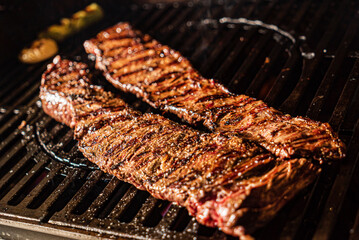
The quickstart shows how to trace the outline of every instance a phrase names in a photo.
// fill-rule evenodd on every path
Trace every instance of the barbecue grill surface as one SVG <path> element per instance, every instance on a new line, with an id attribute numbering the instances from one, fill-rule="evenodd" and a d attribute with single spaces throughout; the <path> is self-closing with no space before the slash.
<path id="1" fill-rule="evenodd" d="M 358 111 L 359 107 L 359 34 L 358 3 L 351 1 L 186 1 L 158 4 L 109 1 L 100 2 L 106 13 L 103 20 L 60 44 L 60 54 L 93 65 L 83 50 L 82 43 L 103 29 L 121 21 L 128 21 L 135 27 L 177 50 L 187 57 L 204 76 L 217 78 L 233 92 L 242 93 L 262 99 L 270 105 L 293 115 L 304 115 L 316 120 L 329 122 L 347 145 L 347 157 L 343 161 L 324 166 L 322 173 L 314 183 L 282 209 L 275 219 L 254 234 L 257 239 L 359 239 L 359 229 L 358 159 L 359 139 Z M 4 238 L 13 238 L 21 236 L 44 236 L 39 233 L 71 238 L 108 237 L 163 239 L 233 239 L 218 230 L 202 226 L 189 216 L 185 209 L 152 197 L 147 193 L 101 172 L 78 152 L 72 130 L 58 123 L 43 113 L 38 96 L 41 75 L 50 61 L 29 65 L 20 64 L 16 59 L 16 54 L 24 44 L 31 42 L 39 31 L 86 6 L 89 2 L 58 1 L 50 4 L 45 1 L 29 4 L 14 2 L 1 6 L 0 25 L 5 26 L 0 41 L 6 49 L 0 62 L 0 163 L 0 229 L 9 235 Z M 143 112 L 158 112 L 127 93 L 124 100 Z M 113 91 L 119 91 L 112 88 L 99 74 L 98 83 Z M 177 121 L 173 116 L 167 116 Z"/>

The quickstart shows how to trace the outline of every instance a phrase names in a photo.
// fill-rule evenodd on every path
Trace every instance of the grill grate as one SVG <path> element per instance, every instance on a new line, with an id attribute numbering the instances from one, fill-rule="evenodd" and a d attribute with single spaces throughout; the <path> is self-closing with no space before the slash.
<path id="1" fill-rule="evenodd" d="M 359 184 L 358 174 L 359 124 L 358 117 L 359 43 L 357 3 L 349 1 L 264 1 L 214 1 L 210 4 L 184 1 L 172 4 L 115 4 L 109 1 L 102 3 L 106 11 L 105 19 L 88 30 L 80 33 L 61 44 L 60 54 L 87 61 L 87 57 L 82 47 L 82 43 L 97 32 L 120 21 L 129 21 L 137 28 L 183 53 L 203 75 L 221 80 L 232 91 L 246 94 L 263 99 L 270 104 L 294 115 L 306 115 L 314 119 L 329 122 L 347 144 L 348 151 L 346 160 L 325 166 L 320 176 L 313 185 L 285 206 L 269 224 L 256 232 L 254 236 L 259 239 L 316 239 L 356 239 L 359 235 L 359 196 L 356 190 Z M 157 239 L 234 239 L 218 230 L 199 225 L 184 208 L 154 198 L 147 193 L 95 169 L 87 168 L 74 168 L 54 160 L 54 155 L 70 160 L 80 157 L 70 129 L 58 123 L 43 113 L 38 99 L 39 79 L 48 62 L 28 66 L 12 61 L 0 68 L 0 192 L 0 224 L 27 228 L 34 225 L 38 231 L 75 238 L 94 236 Z M 221 17 L 246 18 L 276 25 L 296 38 L 295 43 L 277 32 L 262 27 L 218 22 Z M 126 101 L 144 112 L 155 111 L 130 94 L 124 94 Z M 99 82 L 109 89 L 115 90 L 100 77 Z"/>

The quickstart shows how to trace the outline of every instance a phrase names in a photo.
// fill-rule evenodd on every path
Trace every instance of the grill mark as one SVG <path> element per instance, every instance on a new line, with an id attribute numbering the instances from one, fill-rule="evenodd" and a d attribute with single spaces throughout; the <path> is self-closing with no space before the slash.
<path id="1" fill-rule="evenodd" d="M 144 63 L 142 62 L 146 61 L 150 59 L 153 59 L 154 54 L 152 55 L 146 56 L 139 58 L 131 60 L 121 66 L 122 67 L 113 68 L 111 65 L 110 69 L 116 69 L 118 71 L 132 64 L 137 64 Z M 137 65 L 133 65 L 135 66 Z"/>
<path id="2" fill-rule="evenodd" d="M 111 158 L 115 157 L 118 159 L 122 159 L 121 164 L 124 166 L 129 167 L 128 164 L 128 163 L 132 162 L 130 160 L 136 150 L 141 147 L 141 145 L 138 141 L 137 139 L 133 138 L 126 142 L 119 143 L 118 146 L 114 145 L 116 148 L 111 148 L 113 149 L 111 153 L 110 152 L 108 156 L 105 157 Z"/>
<path id="3" fill-rule="evenodd" d="M 145 57 L 137 59 L 133 59 L 135 60 L 129 62 L 118 68 L 116 68 L 110 67 L 109 69 L 110 73 L 115 73 L 116 75 L 115 79 L 116 78 L 118 78 L 118 71 L 119 71 L 131 65 L 131 67 L 132 67 L 138 70 L 131 70 L 131 71 L 127 73 L 129 73 L 143 69 L 143 70 L 147 70 L 149 68 L 157 69 L 158 67 L 153 62 L 149 64 L 149 65 L 145 67 L 147 68 L 143 68 L 146 66 L 140 65 L 140 64 L 147 60 L 151 59 L 151 57 L 149 56 L 145 56 Z M 154 65 L 156 66 L 151 66 Z M 121 73 L 120 76 L 122 75 Z M 127 74 L 126 72 L 125 74 Z"/>
<path id="4" fill-rule="evenodd" d="M 235 105 L 224 105 L 220 107 L 209 107 L 206 112 L 210 112 L 213 117 L 215 125 L 216 124 L 220 124 L 223 119 L 223 118 L 227 116 L 227 114 L 233 113 L 232 110 L 238 110 L 247 106 L 247 103 L 249 104 L 250 102 L 255 101 L 251 99 L 251 100 L 246 103 L 245 104 Z M 236 118 L 240 118 L 243 119 L 243 117 L 242 117 L 245 113 L 246 112 L 241 112 L 241 114 L 236 114 Z"/>
<path id="5" fill-rule="evenodd" d="M 130 76 L 136 73 L 143 72 L 151 72 L 158 69 L 161 69 L 161 66 L 156 65 L 154 66 L 148 66 L 148 68 L 144 69 L 138 69 L 134 71 L 129 72 L 122 74 L 115 73 L 115 75 L 113 79 L 115 79 L 120 82 L 120 81 L 122 78 Z M 179 63 L 175 60 L 169 64 L 167 64 L 165 65 L 170 66 L 174 64 Z M 151 70 L 148 69 L 152 68 L 151 69 Z"/>
<path id="6" fill-rule="evenodd" d="M 238 108 L 238 106 L 232 105 L 227 105 L 223 106 L 210 109 L 208 109 L 206 115 L 208 115 L 212 116 L 213 119 L 215 124 L 218 124 L 227 114 L 231 112 L 231 110 Z"/>
<path id="7" fill-rule="evenodd" d="M 115 106 L 117 107 L 111 106 L 104 106 L 100 108 L 95 110 L 96 111 L 91 111 L 89 115 L 94 116 L 100 115 L 110 112 L 119 112 L 125 109 L 127 107 L 123 106 Z"/>
<path id="8" fill-rule="evenodd" d="M 214 95 L 206 96 L 199 98 L 196 102 L 196 103 L 200 103 L 208 101 L 219 100 L 221 100 L 231 97 L 230 95 L 226 94 L 218 94 Z"/>
<path id="9" fill-rule="evenodd" d="M 256 101 L 258 101 L 252 98 L 244 98 L 246 99 L 241 99 L 241 101 L 238 101 L 234 103 L 230 103 L 230 105 L 223 105 L 219 107 L 214 106 L 211 108 L 207 108 L 210 110 L 212 110 L 224 108 L 233 107 L 237 109 L 245 108 L 253 102 Z M 237 111 L 236 112 L 237 114 Z"/>
<path id="10" fill-rule="evenodd" d="M 131 54 L 123 55 L 121 55 L 125 52 L 129 50 L 129 48 L 139 47 L 138 46 L 142 44 L 140 43 L 130 43 L 129 45 L 119 46 L 121 47 L 117 46 L 112 48 L 107 49 L 105 52 L 106 55 L 109 54 L 106 58 L 107 59 L 111 59 L 111 61 L 113 61 L 117 60 L 121 58 L 127 57 L 127 56 Z M 118 50 L 120 49 L 123 50 L 115 55 L 111 55 L 116 51 L 114 50 Z"/>
<path id="11" fill-rule="evenodd" d="M 195 151 L 187 157 L 185 158 L 177 158 L 178 160 L 173 163 L 173 167 L 169 168 L 168 171 L 158 174 L 152 178 L 152 184 L 156 184 L 159 181 L 163 179 L 167 179 L 170 178 L 173 173 L 179 170 L 186 165 L 193 159 L 197 156 L 195 154 L 196 152 L 197 150 Z M 167 185 L 166 187 L 168 187 Z"/>
<path id="12" fill-rule="evenodd" d="M 156 80 L 151 82 L 149 86 L 156 84 L 157 84 L 166 80 L 167 80 L 167 77 L 173 74 L 174 74 L 176 78 L 178 74 L 180 76 L 183 74 L 177 71 L 171 71 L 171 72 L 163 74 Z"/>
<path id="13" fill-rule="evenodd" d="M 106 53 L 106 58 L 111 59 L 113 60 L 111 61 L 115 61 L 121 58 L 124 58 L 134 54 L 140 53 L 143 51 L 148 50 L 141 44 L 143 43 L 136 43 L 134 44 L 119 48 L 115 48 L 110 50 Z M 129 51 L 130 50 L 132 51 Z"/>
<path id="14" fill-rule="evenodd" d="M 146 150 L 136 154 L 134 154 L 131 159 L 131 161 L 133 161 L 137 163 L 134 167 L 133 171 L 140 172 L 144 173 L 144 171 L 140 171 L 141 167 L 147 166 L 150 162 L 149 158 L 145 156 L 148 155 L 152 155 L 153 153 L 152 151 L 148 150 L 146 152 Z M 159 159 L 153 158 L 152 157 L 152 162 L 157 160 Z M 148 174 L 145 175 L 149 176 Z"/>
<path id="15" fill-rule="evenodd" d="M 179 142 L 184 141 L 184 142 L 183 145 L 186 146 L 192 146 L 189 148 L 195 148 L 190 155 L 184 159 L 176 158 L 177 160 L 172 163 L 172 167 L 168 169 L 169 170 L 164 172 L 160 174 L 158 174 L 154 179 L 153 177 L 152 183 L 156 183 L 163 178 L 168 178 L 174 172 L 185 165 L 192 159 L 194 159 L 196 152 L 199 151 L 200 147 L 195 146 L 199 144 L 199 140 L 197 134 L 194 138 L 189 136 L 185 142 L 183 138 L 187 136 L 181 132 L 180 134 L 175 141 Z"/>
<path id="16" fill-rule="evenodd" d="M 178 81 L 177 85 L 173 85 L 173 87 L 172 85 L 173 89 L 178 89 L 182 87 L 183 86 L 188 85 L 184 82 L 182 82 Z M 169 91 L 165 91 L 168 89 L 163 89 L 165 90 L 161 92 L 167 92 Z"/>
<path id="17" fill-rule="evenodd" d="M 115 75 L 117 76 L 115 77 L 119 80 L 118 81 L 122 78 L 127 76 L 131 76 L 132 75 L 140 72 L 144 72 L 148 70 L 146 69 L 140 69 L 133 71 L 122 74 Z"/>
<path id="18" fill-rule="evenodd" d="M 162 138 L 162 141 L 168 141 L 172 139 L 174 139 L 170 137 L 177 134 L 177 130 L 173 131 L 164 132 L 161 138 Z M 180 144 L 178 140 L 180 139 L 176 138 L 175 142 L 177 143 L 177 146 L 173 146 L 169 147 L 165 145 L 164 147 L 163 145 L 162 152 L 158 150 L 158 156 L 164 156 L 162 155 L 169 151 L 165 149 L 171 148 L 170 149 L 174 147 L 177 148 L 178 145 Z M 138 171 L 142 168 L 145 167 L 147 167 L 143 164 L 145 163 L 141 163 L 136 166 L 135 170 Z M 157 132 L 163 132 L 161 127 Z M 172 162 L 173 157 L 166 161 L 168 161 Z M 175 167 L 172 163 L 171 168 Z M 168 157 L 169 155 L 166 155 L 166 159 Z M 145 143 L 143 142 L 146 142 L 142 140 L 141 142 Z M 166 139 L 168 140 L 165 140 Z"/>
<path id="19" fill-rule="evenodd" d="M 179 101 L 178 98 L 186 96 L 188 97 L 192 97 L 191 96 L 187 96 L 187 95 L 192 93 L 195 91 L 192 89 L 190 89 L 184 92 L 179 95 L 173 95 L 168 97 L 164 97 L 166 98 L 156 100 L 156 104 L 159 103 L 163 102 L 170 103 L 171 103 L 171 106 L 176 107 L 181 106 L 182 103 L 183 105 L 183 101 Z M 178 100 L 176 101 L 178 102 L 173 101 L 171 102 L 169 101 L 174 99 Z"/>
<path id="20" fill-rule="evenodd" d="M 117 60 L 122 58 L 126 58 L 129 56 L 133 56 L 133 55 L 142 53 L 145 51 L 153 49 L 149 47 L 147 47 L 141 43 L 136 43 L 136 44 L 129 46 L 121 48 L 116 49 L 112 49 L 110 53 L 112 61 L 117 61 Z M 111 55 L 116 51 L 114 50 L 119 50 L 120 49 L 122 50 L 116 55 Z M 132 51 L 129 51 L 130 50 Z"/>
<path id="21" fill-rule="evenodd" d="M 124 48 L 132 46 L 135 43 L 139 43 L 141 42 L 140 39 L 136 37 L 137 38 L 129 38 L 113 39 L 105 41 L 101 43 L 99 43 L 99 49 L 104 52 L 112 51 L 112 50 L 120 48 Z"/>
<path id="22" fill-rule="evenodd" d="M 165 67 L 167 67 L 172 66 L 177 64 L 180 65 L 182 64 L 176 59 L 173 59 L 171 62 L 160 65 L 162 66 L 160 67 L 165 69 Z"/>
<path id="23" fill-rule="evenodd" d="M 202 155 L 205 154 L 206 150 L 205 151 L 206 147 L 202 147 L 195 148 L 195 151 L 187 158 L 192 159 L 194 159 L 192 163 L 193 164 L 195 164 Z M 166 186 L 167 187 L 172 187 L 178 184 L 179 184 L 188 178 L 188 173 L 187 175 L 183 175 L 175 181 Z M 178 168 L 183 166 L 189 161 L 183 162 L 183 160 L 180 160 L 181 164 L 174 169 L 176 170 L 180 169 Z M 164 178 L 168 179 L 175 171 L 173 171 Z M 192 173 L 194 173 L 195 172 L 192 166 Z M 190 168 L 190 166 L 188 166 L 185 168 Z M 208 149 L 208 147 L 206 148 Z"/>
<path id="24" fill-rule="evenodd" d="M 182 77 L 184 76 L 180 76 L 172 79 L 172 83 L 177 83 L 177 85 L 169 85 L 157 86 L 157 89 L 155 93 L 156 95 L 167 92 L 171 92 L 171 91 L 176 89 L 179 86 L 183 86 L 187 84 L 181 79 L 185 80 L 186 78 Z"/>
<path id="25" fill-rule="evenodd" d="M 103 155 L 104 157 L 116 159 L 117 161 L 122 158 L 117 157 L 115 156 L 121 155 L 122 152 L 127 148 L 128 148 L 128 142 L 134 139 L 131 139 L 127 141 L 123 138 L 124 134 L 120 135 L 116 132 L 126 131 L 122 128 L 115 128 L 119 131 L 115 132 L 113 132 L 109 135 L 107 135 L 106 139 L 109 146 L 110 144 L 111 148 L 104 152 Z M 121 164 L 124 164 L 124 162 L 121 162 Z"/>
<path id="26" fill-rule="evenodd" d="M 255 117 L 258 117 L 258 114 L 260 114 L 264 112 L 269 108 L 267 105 L 262 102 L 263 103 L 258 103 L 260 104 L 255 106 L 247 112 L 249 113 L 247 114 L 250 114 Z"/>
<path id="27" fill-rule="evenodd" d="M 106 54 L 116 49 L 121 49 L 121 48 L 125 50 L 129 48 L 141 45 L 145 47 L 148 51 L 148 49 L 152 49 L 151 46 L 147 47 L 144 45 L 152 42 L 152 40 L 150 39 L 146 41 L 139 37 L 135 37 L 137 38 L 128 38 L 132 40 L 134 40 L 127 45 L 117 46 L 116 46 L 108 48 L 104 49 L 106 50 L 101 49 L 99 50 L 104 51 L 105 55 Z M 112 39 L 108 41 L 110 41 L 118 40 L 116 39 Z M 124 38 L 123 39 L 117 39 L 119 40 L 121 40 L 126 39 Z"/>
<path id="28" fill-rule="evenodd" d="M 172 87 L 172 84 L 174 84 L 178 83 L 188 84 L 188 83 L 184 81 L 189 79 L 187 75 L 180 74 L 176 74 L 171 78 L 167 79 L 168 83 L 162 84 L 157 84 L 156 86 L 158 90 L 162 90 L 161 89 L 165 90 Z M 170 83 L 171 83 L 171 84 L 167 84 Z M 158 92 L 157 90 L 156 92 Z"/>
<path id="29" fill-rule="evenodd" d="M 256 177 L 263 176 L 264 174 L 269 172 L 273 170 L 275 167 L 276 166 L 275 161 L 270 161 L 263 164 L 254 165 L 250 170 L 243 173 L 241 177 L 243 180 L 247 180 L 251 178 Z"/>
<path id="30" fill-rule="evenodd" d="M 294 147 L 295 146 L 307 141 L 309 142 L 313 142 L 322 141 L 325 143 L 330 139 L 328 137 L 318 136 L 314 137 L 316 136 L 314 136 L 310 138 L 306 138 L 302 140 L 298 140 L 293 143 Z"/>
<path id="31" fill-rule="evenodd" d="M 166 153 L 164 153 L 158 150 L 152 150 L 150 155 L 154 156 L 153 157 L 141 158 L 137 158 L 135 154 L 132 156 L 131 161 L 135 162 L 137 163 L 132 166 L 133 167 L 133 171 L 138 172 L 145 172 L 139 170 L 143 170 L 141 169 L 146 168 L 147 169 L 150 163 L 154 162 L 156 163 L 162 161 L 161 159 L 164 158 Z M 152 168 L 150 174 L 155 174 L 155 169 Z"/>
<path id="32" fill-rule="evenodd" d="M 192 168 L 190 172 L 187 175 L 179 177 L 179 178 L 172 182 L 171 182 L 167 185 L 164 187 L 171 188 L 179 188 L 179 186 L 182 186 L 191 185 L 191 182 L 198 177 L 199 173 L 199 172 Z M 175 172 L 173 172 L 168 176 L 165 178 L 168 179 L 170 175 L 171 175 Z M 191 186 L 191 188 L 194 188 L 194 186 Z"/>

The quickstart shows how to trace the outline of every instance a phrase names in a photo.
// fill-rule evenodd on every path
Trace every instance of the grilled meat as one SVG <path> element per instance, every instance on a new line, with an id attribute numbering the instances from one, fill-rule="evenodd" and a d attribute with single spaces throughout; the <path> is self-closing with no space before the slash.
<path id="1" fill-rule="evenodd" d="M 159 115 L 151 114 L 143 114 L 130 108 L 118 96 L 90 83 L 91 76 L 85 64 L 61 59 L 58 55 L 42 77 L 40 95 L 44 111 L 57 120 L 75 129 L 75 137 L 79 142 L 79 149 L 90 161 L 96 164 L 104 171 L 151 193 L 154 197 L 171 201 L 183 206 L 201 223 L 208 226 L 221 228 L 224 232 L 237 236 L 244 236 L 245 232 L 250 232 L 270 220 L 286 202 L 315 179 L 320 169 L 305 158 L 286 160 L 278 159 L 256 144 L 227 133 L 203 133 L 173 122 Z"/>
<path id="2" fill-rule="evenodd" d="M 270 107 L 261 101 L 244 95 L 236 95 L 231 93 L 223 86 L 211 79 L 204 78 L 191 66 L 190 62 L 177 52 L 157 42 L 150 37 L 132 29 L 128 23 L 120 23 L 99 33 L 96 38 L 86 41 L 84 45 L 87 52 L 96 55 L 96 66 L 103 71 L 108 81 L 124 91 L 132 92 L 154 107 L 173 113 L 191 124 L 202 124 L 212 131 L 221 132 L 231 132 L 256 142 L 277 156 L 284 158 L 295 156 L 312 157 L 319 160 L 344 158 L 344 145 L 339 139 L 328 124 L 315 121 L 301 117 L 292 117 L 282 113 Z"/>

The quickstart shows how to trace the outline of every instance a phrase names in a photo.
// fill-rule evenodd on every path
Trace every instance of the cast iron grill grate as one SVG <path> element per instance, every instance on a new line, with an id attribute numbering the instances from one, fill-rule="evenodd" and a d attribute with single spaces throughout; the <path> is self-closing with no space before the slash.
<path id="1" fill-rule="evenodd" d="M 277 238 L 288 239 L 300 239 L 357 238 L 359 234 L 359 195 L 355 190 L 359 185 L 357 164 L 359 143 L 358 106 L 359 51 L 358 16 L 358 4 L 348 1 L 299 2 L 301 1 L 245 1 L 235 2 L 221 1 L 210 4 L 193 2 L 176 4 L 115 4 L 110 1 L 103 3 L 106 13 L 106 18 L 89 30 L 81 33 L 61 44 L 60 54 L 89 62 L 82 46 L 83 41 L 99 31 L 120 21 L 129 21 L 136 27 L 184 54 L 204 76 L 219 79 L 234 92 L 243 93 L 263 99 L 271 105 L 295 115 L 306 115 L 314 119 L 329 122 L 347 144 L 349 153 L 345 161 L 326 166 L 316 182 L 288 204 L 269 224 L 253 235 L 259 239 Z M 148 194 L 97 170 L 79 155 L 71 130 L 42 113 L 38 97 L 39 79 L 48 62 L 28 66 L 12 61 L 1 68 L 0 91 L 0 191 L 0 223 L 6 224 L 6 220 L 35 225 L 56 233 L 56 229 L 82 234 L 131 238 L 166 239 L 233 239 L 218 230 L 204 227 L 190 217 L 185 209 L 152 197 Z M 295 38 L 295 42 L 282 34 L 262 26 L 251 26 L 247 24 L 219 23 L 222 17 L 250 19 L 277 26 Z M 142 111 L 155 111 L 131 95 L 125 94 L 126 101 Z M 80 167 L 75 168 L 54 160 L 55 155 L 64 159 L 79 160 Z M 113 90 L 104 80 L 100 76 L 98 81 Z"/>

